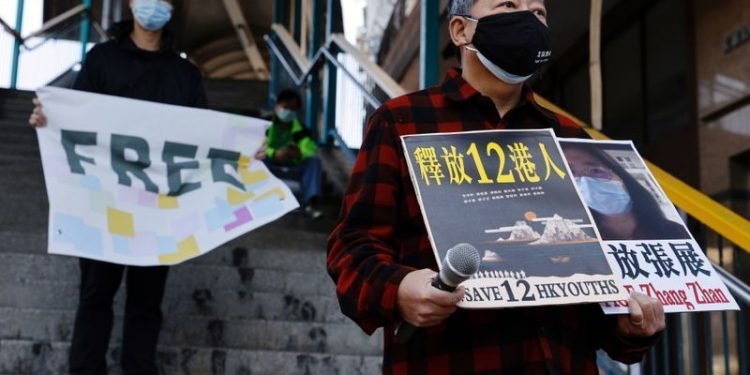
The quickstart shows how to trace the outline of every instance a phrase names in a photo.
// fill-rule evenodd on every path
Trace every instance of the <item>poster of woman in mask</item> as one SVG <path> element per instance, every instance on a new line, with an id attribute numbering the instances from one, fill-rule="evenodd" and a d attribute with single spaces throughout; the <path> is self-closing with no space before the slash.
<path id="1" fill-rule="evenodd" d="M 583 199 L 590 209 L 603 241 L 686 239 L 690 238 L 672 204 L 654 182 L 645 165 L 630 142 L 588 142 L 560 140 L 560 144 Z"/>
<path id="2" fill-rule="evenodd" d="M 736 303 L 714 270 L 698 244 L 690 235 L 677 211 L 658 184 L 631 142 L 558 139 L 559 143 L 583 202 L 588 206 L 603 241 L 602 248 L 612 268 L 621 279 L 626 292 L 637 291 L 659 299 L 667 313 L 728 310 L 737 309 Z M 624 313 L 628 311 L 627 300 L 601 303 L 606 314 Z"/>

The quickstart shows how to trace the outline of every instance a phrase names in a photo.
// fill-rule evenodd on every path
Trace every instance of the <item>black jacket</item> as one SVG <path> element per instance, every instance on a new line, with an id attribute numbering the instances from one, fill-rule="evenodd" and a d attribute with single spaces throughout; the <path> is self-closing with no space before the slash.
<path id="1" fill-rule="evenodd" d="M 124 21 L 117 24 L 111 31 L 115 39 L 94 46 L 86 55 L 85 61 L 73 87 L 74 89 L 104 94 L 191 107 L 206 107 L 206 100 L 200 71 L 189 61 L 180 57 L 172 48 L 172 40 L 167 30 L 163 33 L 161 50 L 155 52 L 139 49 L 129 36 L 133 28 L 133 21 Z"/>

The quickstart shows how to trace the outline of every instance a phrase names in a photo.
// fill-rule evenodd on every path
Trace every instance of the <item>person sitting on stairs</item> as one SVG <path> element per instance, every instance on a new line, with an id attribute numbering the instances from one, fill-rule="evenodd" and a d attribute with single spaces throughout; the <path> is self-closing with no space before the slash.
<path id="1" fill-rule="evenodd" d="M 322 212 L 314 208 L 320 195 L 321 187 L 321 164 L 317 154 L 317 145 L 312 135 L 304 125 L 298 119 L 296 113 L 301 108 L 302 102 L 300 95 L 295 91 L 287 89 L 278 94 L 272 118 L 272 123 L 267 132 L 266 147 L 266 157 L 264 161 L 271 171 L 279 178 L 299 180 L 301 184 L 302 203 L 305 215 L 314 219 L 322 216 Z"/>

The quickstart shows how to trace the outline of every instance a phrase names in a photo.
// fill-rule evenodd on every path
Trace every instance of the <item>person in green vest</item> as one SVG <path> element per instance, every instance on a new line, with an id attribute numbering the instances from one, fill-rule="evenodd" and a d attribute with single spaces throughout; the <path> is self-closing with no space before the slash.
<path id="1" fill-rule="evenodd" d="M 312 218 L 317 218 L 321 216 L 322 212 L 314 208 L 321 191 L 321 164 L 317 154 L 317 145 L 311 133 L 297 118 L 297 112 L 301 109 L 302 101 L 300 95 L 294 90 L 284 90 L 278 94 L 272 119 L 272 123 L 267 132 L 265 161 L 270 170 L 278 177 L 284 179 L 292 179 L 300 182 L 302 201 L 305 214 Z"/>

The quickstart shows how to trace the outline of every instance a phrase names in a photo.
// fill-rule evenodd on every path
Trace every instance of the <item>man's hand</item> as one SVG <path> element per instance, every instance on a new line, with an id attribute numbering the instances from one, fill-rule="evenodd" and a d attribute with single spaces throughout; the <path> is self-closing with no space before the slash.
<path id="1" fill-rule="evenodd" d="M 274 154 L 274 161 L 275 161 L 279 163 L 285 163 L 289 161 L 290 160 L 290 156 L 287 148 L 282 148 L 277 150 Z"/>
<path id="2" fill-rule="evenodd" d="M 28 122 L 31 126 L 36 128 L 46 126 L 47 122 L 47 118 L 45 116 L 42 111 L 42 105 L 38 98 L 34 98 L 32 101 L 34 105 L 34 108 Z"/>
<path id="3" fill-rule="evenodd" d="M 663 306 L 659 300 L 638 292 L 633 292 L 630 297 L 628 304 L 629 314 L 618 316 L 618 330 L 621 335 L 626 338 L 636 338 L 649 337 L 665 329 L 665 316 Z"/>
<path id="4" fill-rule="evenodd" d="M 292 160 L 297 160 L 301 158 L 301 154 L 300 150 L 298 146 L 294 144 L 290 144 L 287 148 L 289 157 Z"/>
<path id="5" fill-rule="evenodd" d="M 262 160 L 266 158 L 267 156 L 267 139 L 265 139 L 262 144 L 260 148 L 255 152 L 254 158 L 257 160 Z"/>
<path id="6" fill-rule="evenodd" d="M 427 327 L 437 325 L 454 313 L 456 309 L 456 304 L 462 300 L 464 293 L 464 288 L 460 287 L 451 293 L 440 290 L 431 286 L 432 279 L 438 274 L 430 269 L 423 269 L 408 273 L 400 284 L 397 293 L 397 307 L 402 319 L 416 327 Z"/>

